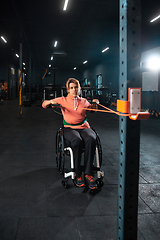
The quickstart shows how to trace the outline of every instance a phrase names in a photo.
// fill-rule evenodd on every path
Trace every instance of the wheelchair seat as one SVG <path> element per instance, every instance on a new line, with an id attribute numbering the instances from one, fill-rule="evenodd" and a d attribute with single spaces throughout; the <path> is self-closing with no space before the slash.
<path id="1" fill-rule="evenodd" d="M 58 169 L 63 175 L 62 184 L 64 187 L 68 187 L 68 180 L 70 176 L 73 181 L 74 181 L 75 176 L 74 163 L 74 158 L 73 153 L 70 142 L 64 138 L 64 134 L 63 130 L 64 128 L 63 126 L 59 128 L 56 134 L 56 164 Z M 104 172 L 100 171 L 100 170 L 102 163 L 102 149 L 100 139 L 98 135 L 94 129 L 92 128 L 96 135 L 96 148 L 95 155 L 93 163 L 93 172 L 97 174 L 97 184 L 98 186 L 102 186 L 103 185 L 103 181 L 102 180 L 104 176 Z M 71 165 L 69 167 L 67 166 L 66 156 L 70 157 L 69 165 Z M 85 145 L 82 150 L 82 154 L 84 151 Z M 82 172 L 83 170 L 83 164 L 82 166 Z"/>

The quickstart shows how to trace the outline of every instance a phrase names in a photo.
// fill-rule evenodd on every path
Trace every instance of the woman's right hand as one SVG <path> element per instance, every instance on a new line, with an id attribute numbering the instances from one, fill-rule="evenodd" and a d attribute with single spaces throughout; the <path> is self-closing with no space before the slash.
<path id="1" fill-rule="evenodd" d="M 51 106 L 53 104 L 59 104 L 57 102 L 51 99 L 50 102 Z M 52 107 L 54 107 L 53 105 Z"/>
<path id="2" fill-rule="evenodd" d="M 58 107 L 62 106 L 56 102 L 57 101 L 51 100 L 50 99 L 50 103 L 52 107 L 53 108 Z"/>
<path id="3" fill-rule="evenodd" d="M 45 108 L 49 108 L 47 107 L 52 106 L 53 108 L 55 107 L 51 105 L 53 104 L 57 104 L 58 103 L 53 100 L 46 100 L 42 103 L 42 107 Z"/>

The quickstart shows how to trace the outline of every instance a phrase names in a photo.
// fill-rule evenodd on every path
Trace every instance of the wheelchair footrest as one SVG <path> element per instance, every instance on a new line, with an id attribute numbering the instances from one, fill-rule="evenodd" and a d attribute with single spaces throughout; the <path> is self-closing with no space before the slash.
<path id="1" fill-rule="evenodd" d="M 64 178 L 72 177 L 70 178 L 73 179 L 75 178 L 75 174 L 74 170 L 66 173 L 64 173 Z"/>
<path id="2" fill-rule="evenodd" d="M 100 179 L 104 177 L 104 171 L 97 171 L 97 175 L 98 179 Z"/>

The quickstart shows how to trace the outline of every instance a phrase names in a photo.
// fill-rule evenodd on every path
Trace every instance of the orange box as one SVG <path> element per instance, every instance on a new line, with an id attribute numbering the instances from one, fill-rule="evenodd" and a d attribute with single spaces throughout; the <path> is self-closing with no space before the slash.
<path id="1" fill-rule="evenodd" d="M 129 101 L 125 101 L 117 99 L 117 111 L 123 113 L 129 113 L 130 103 Z"/>

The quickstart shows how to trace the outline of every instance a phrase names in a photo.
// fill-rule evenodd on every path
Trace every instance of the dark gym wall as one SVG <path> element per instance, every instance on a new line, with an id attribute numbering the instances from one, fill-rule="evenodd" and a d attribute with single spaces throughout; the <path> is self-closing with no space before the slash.
<path id="1" fill-rule="evenodd" d="M 6 80 L 4 81 L 8 81 L 8 69 L 7 65 L 0 64 L 0 82 Z"/>
<path id="2" fill-rule="evenodd" d="M 96 79 L 97 75 L 102 74 L 102 76 L 103 86 L 108 87 L 110 92 L 116 92 L 116 93 L 118 97 L 119 89 L 119 63 L 117 62 L 111 63 L 107 63 L 103 62 L 105 63 L 101 63 L 93 67 L 89 68 L 85 70 L 84 70 L 83 74 L 83 78 L 87 78 L 91 83 L 91 86 L 95 86 L 96 82 Z"/>
<path id="3" fill-rule="evenodd" d="M 116 92 L 118 96 L 118 93 L 119 83 L 118 79 L 119 75 L 119 64 L 120 63 L 117 62 L 113 63 L 101 63 L 93 67 L 89 67 L 89 68 L 86 66 L 80 69 L 77 68 L 74 72 L 74 70 L 64 70 L 62 71 L 58 69 L 52 70 L 51 71 L 51 76 L 47 77 L 45 77 L 42 81 L 42 85 L 46 86 L 46 85 L 51 83 L 54 84 L 54 76 L 55 78 L 55 84 L 61 84 L 61 86 L 65 86 L 65 84 L 68 78 L 72 77 L 77 78 L 82 84 L 82 82 L 86 77 L 90 83 L 92 87 L 95 87 L 96 83 L 96 78 L 98 74 L 102 74 L 103 82 L 103 86 L 107 86 L 111 92 Z M 31 83 L 34 84 L 41 85 L 41 79 L 45 73 L 45 69 L 42 70 L 38 70 L 36 73 L 36 81 Z"/>
<path id="4" fill-rule="evenodd" d="M 77 78 L 80 82 L 82 79 L 82 72 L 79 70 L 73 71 L 75 70 L 67 70 L 51 69 L 51 75 L 48 76 L 48 74 L 43 80 L 42 78 L 44 75 L 46 71 L 45 69 L 37 69 L 35 73 L 35 79 L 36 80 L 32 79 L 32 84 L 37 84 L 37 86 L 43 84 L 41 85 L 46 86 L 48 84 L 54 84 L 55 81 L 55 84 L 61 84 L 61 86 L 64 86 L 68 78 L 72 77 Z M 49 73 L 49 70 L 48 71 Z"/>
<path id="5" fill-rule="evenodd" d="M 90 83 L 91 83 L 91 87 L 95 87 L 96 83 L 96 78 L 98 74 L 102 74 L 103 82 L 103 86 L 104 86 L 108 87 L 110 92 L 116 92 L 116 93 L 118 97 L 119 87 L 119 79 L 118 81 L 119 73 L 119 62 L 109 63 L 103 62 L 105 63 L 100 63 L 94 66 L 89 67 L 85 66 L 82 67 L 84 68 L 73 70 L 74 69 L 68 70 L 51 69 L 51 74 L 50 76 L 46 76 L 43 80 L 41 80 L 44 75 L 46 70 L 44 69 L 37 69 L 35 72 L 35 78 L 31 78 L 31 84 L 34 85 L 36 84 L 37 86 L 41 85 L 45 86 L 48 84 L 57 84 L 61 84 L 61 86 L 65 86 L 65 84 L 68 78 L 73 77 L 77 79 L 82 83 L 83 83 L 84 78 L 87 78 Z M 28 81 L 26 77 L 26 85 Z"/>
<path id="6" fill-rule="evenodd" d="M 17 97 L 18 92 L 17 94 L 18 88 L 17 90 L 18 78 L 18 70 L 14 65 L 0 64 L 0 82 L 5 81 L 7 81 L 8 87 L 8 97 L 12 99 L 13 98 Z"/>

